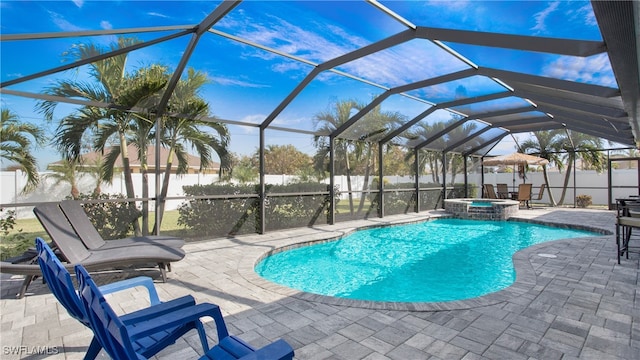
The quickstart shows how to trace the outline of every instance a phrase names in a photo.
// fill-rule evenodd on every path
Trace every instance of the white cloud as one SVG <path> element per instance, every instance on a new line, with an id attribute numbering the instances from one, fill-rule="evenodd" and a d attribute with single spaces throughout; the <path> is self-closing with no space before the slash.
<path id="1" fill-rule="evenodd" d="M 562 56 L 553 62 L 544 67 L 543 72 L 543 76 L 548 76 L 562 79 L 606 86 L 617 87 L 617 85 L 607 54 L 601 54 L 585 58 L 578 57 Z"/>
<path id="2" fill-rule="evenodd" d="M 266 88 L 270 86 L 268 85 L 258 84 L 245 81 L 237 79 L 234 79 L 226 77 L 211 77 L 211 80 L 216 84 L 228 86 L 238 86 L 252 88 Z"/>
<path id="3" fill-rule="evenodd" d="M 100 22 L 100 27 L 103 29 L 112 29 L 113 27 L 111 23 L 108 21 L 104 20 Z"/>
<path id="4" fill-rule="evenodd" d="M 263 114 L 252 114 L 254 115 L 249 115 L 245 116 L 239 120 L 240 122 L 253 123 L 258 124 L 262 122 L 266 119 L 267 116 Z"/>
<path id="5" fill-rule="evenodd" d="M 535 14 L 534 18 L 537 24 L 529 30 L 533 30 L 537 34 L 546 32 L 546 26 L 545 22 L 548 16 L 558 9 L 560 1 L 556 1 L 549 4 L 547 8 Z"/>
<path id="6" fill-rule="evenodd" d="M 597 21 L 595 17 L 595 15 L 590 4 L 587 4 L 577 10 L 577 13 L 581 15 L 583 18 L 585 24 L 591 26 L 597 26 Z"/>
<path id="7" fill-rule="evenodd" d="M 48 12 L 52 21 L 57 27 L 63 31 L 79 31 L 83 30 L 82 28 L 72 23 L 65 19 L 62 15 L 55 12 L 50 11 Z"/>
<path id="8" fill-rule="evenodd" d="M 232 29 L 234 34 L 240 37 L 285 53 L 300 57 L 315 63 L 322 63 L 370 44 L 369 40 L 354 34 L 348 30 L 335 24 L 325 23 L 320 19 L 310 18 L 303 27 L 266 13 L 263 18 L 228 16 L 217 26 Z M 395 86 L 439 75 L 448 72 L 462 69 L 461 62 L 424 40 L 413 40 L 410 45 L 402 44 L 340 66 L 340 70 L 373 82 L 388 86 Z M 272 70 L 296 77 L 311 70 L 304 65 L 297 66 L 288 61 L 278 61 L 279 56 L 264 51 L 247 48 L 245 55 L 265 59 L 274 63 Z M 466 6 L 468 2 L 453 6 L 457 9 Z"/>
<path id="9" fill-rule="evenodd" d="M 428 4 L 429 5 L 439 8 L 445 7 L 449 10 L 454 11 L 467 11 L 470 4 L 471 6 L 471 1 L 467 0 L 446 1 L 438 0 L 433 1 L 429 1 Z"/>
<path id="10" fill-rule="evenodd" d="M 169 16 L 159 13 L 155 12 L 154 12 L 149 12 L 146 14 L 152 16 L 156 17 L 165 18 L 169 18 Z"/>
<path id="11" fill-rule="evenodd" d="M 78 8 L 82 8 L 83 4 L 84 4 L 84 0 L 72 0 L 72 1 Z"/>

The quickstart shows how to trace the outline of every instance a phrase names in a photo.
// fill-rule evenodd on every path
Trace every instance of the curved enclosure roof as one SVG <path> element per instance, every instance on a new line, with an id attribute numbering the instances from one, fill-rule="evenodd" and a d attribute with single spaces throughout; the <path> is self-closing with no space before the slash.
<path id="1" fill-rule="evenodd" d="M 216 115 L 212 120 L 258 128 L 370 141 L 465 154 L 484 155 L 506 135 L 565 128 L 626 145 L 637 146 L 640 126 L 640 33 L 640 3 L 633 1 L 510 2 L 314 1 L 101 2 L 82 3 L 3 2 L 2 21 L 2 75 L 0 89 L 3 96 L 60 101 L 71 106 L 88 104 L 84 101 L 43 95 L 40 90 L 63 76 L 83 77 L 87 63 L 129 51 L 129 66 L 139 66 L 159 62 L 172 68 L 173 77 L 158 105 L 162 114 L 179 78 L 191 68 L 206 72 L 212 81 L 204 92 Z M 82 61 L 66 60 L 59 55 L 81 42 L 113 43 L 116 36 L 135 37 L 143 42 Z M 362 106 L 352 109 L 347 120 L 329 131 L 314 127 L 314 117 L 338 101 L 353 100 Z M 371 114 L 377 111 L 394 114 L 395 121 L 381 123 Z M 70 13 L 82 14 L 82 23 L 64 24 Z M 105 108 L 113 104 L 94 103 Z"/>

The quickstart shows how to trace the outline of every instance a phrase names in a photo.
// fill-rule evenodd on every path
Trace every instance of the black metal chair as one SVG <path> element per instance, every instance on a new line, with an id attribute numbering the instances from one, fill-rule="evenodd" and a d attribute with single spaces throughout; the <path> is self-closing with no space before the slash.
<path id="1" fill-rule="evenodd" d="M 620 260 L 622 256 L 626 256 L 627 260 L 629 257 L 629 252 L 636 252 L 640 253 L 640 245 L 631 246 L 630 244 L 632 240 L 640 240 L 640 235 L 636 234 L 632 234 L 632 230 L 636 228 L 640 228 L 640 201 L 636 198 L 622 198 L 620 199 L 616 199 L 617 210 L 616 225 L 616 234 L 617 256 L 618 264 L 620 264 Z"/>

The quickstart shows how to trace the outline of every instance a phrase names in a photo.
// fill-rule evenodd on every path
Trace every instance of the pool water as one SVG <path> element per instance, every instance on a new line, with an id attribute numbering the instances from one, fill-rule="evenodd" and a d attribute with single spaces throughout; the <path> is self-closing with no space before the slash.
<path id="1" fill-rule="evenodd" d="M 428 302 L 462 300 L 477 297 L 501 290 L 511 285 L 515 279 L 512 257 L 515 252 L 538 243 L 560 239 L 601 235 L 594 232 L 557 228 L 521 222 L 487 221 L 452 219 L 439 219 L 420 223 L 364 230 L 358 231 L 339 240 L 280 252 L 266 258 L 257 264 L 255 270 L 263 278 L 288 287 L 312 293 L 360 300 L 406 302 Z"/>
<path id="2" fill-rule="evenodd" d="M 487 201 L 474 201 L 470 203 L 471 208 L 472 207 L 492 207 L 492 203 Z"/>

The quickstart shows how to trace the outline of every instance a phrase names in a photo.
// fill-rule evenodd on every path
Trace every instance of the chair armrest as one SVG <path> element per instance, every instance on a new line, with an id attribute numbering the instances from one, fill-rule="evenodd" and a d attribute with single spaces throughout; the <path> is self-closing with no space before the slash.
<path id="1" fill-rule="evenodd" d="M 243 356 L 239 360 L 287 360 L 293 359 L 294 354 L 294 350 L 287 342 L 282 339 L 280 339 L 263 347 L 250 354 Z"/>
<path id="2" fill-rule="evenodd" d="M 129 335 L 133 341 L 156 333 L 170 328 L 197 321 L 204 317 L 212 317 L 216 325 L 217 334 L 219 340 L 229 336 L 228 331 L 220 310 L 218 306 L 210 303 L 203 303 L 192 306 L 167 313 L 153 318 L 147 321 L 139 322 L 133 325 L 127 326 Z"/>
<path id="3" fill-rule="evenodd" d="M 195 300 L 192 296 L 188 295 L 182 297 L 158 304 L 120 316 L 120 318 L 126 326 L 143 321 L 148 321 L 160 316 L 174 312 L 180 309 L 195 307 Z"/>
<path id="4" fill-rule="evenodd" d="M 141 276 L 133 278 L 127 279 L 104 285 L 99 287 L 100 291 L 104 294 L 109 294 L 120 291 L 136 287 L 141 286 L 146 288 L 148 292 L 151 305 L 155 305 L 160 303 L 159 297 L 156 290 L 152 279 L 148 277 L 144 276 Z"/>

